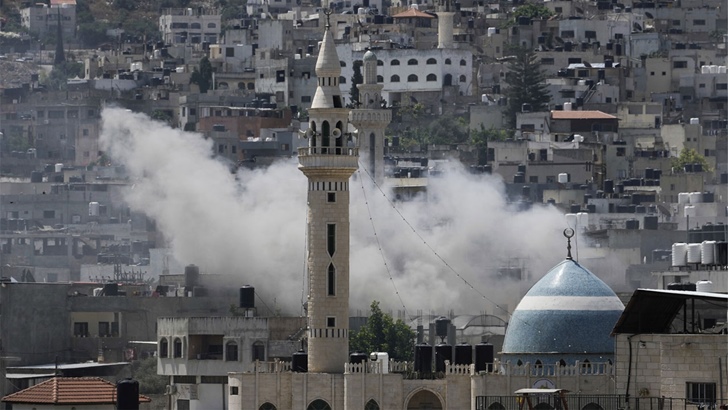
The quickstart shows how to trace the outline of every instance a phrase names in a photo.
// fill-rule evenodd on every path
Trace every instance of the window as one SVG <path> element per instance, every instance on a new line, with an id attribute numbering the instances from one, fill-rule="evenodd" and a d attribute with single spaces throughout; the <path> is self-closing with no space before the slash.
<path id="1" fill-rule="evenodd" d="M 331 410 L 331 408 L 329 404 L 325 401 L 320 399 L 317 399 L 309 404 L 307 408 L 307 410 Z"/>
<path id="2" fill-rule="evenodd" d="M 331 203 L 335 203 L 336 201 L 336 193 L 334 192 L 328 192 L 327 195 L 327 202 Z"/>
<path id="3" fill-rule="evenodd" d="M 693 403 L 709 403 L 711 404 L 715 403 L 716 397 L 716 383 L 702 383 L 686 382 L 686 401 Z"/>
<path id="4" fill-rule="evenodd" d="M 234 48 L 232 47 L 226 47 L 226 57 L 234 57 Z"/>
<path id="5" fill-rule="evenodd" d="M 704 26 L 706 23 L 707 22 L 703 19 L 697 19 L 693 20 L 693 25 L 698 26 Z"/>
<path id="6" fill-rule="evenodd" d="M 706 85 L 704 83 L 700 83 L 702 84 L 699 84 L 699 88 L 705 88 Z"/>
<path id="7" fill-rule="evenodd" d="M 228 361 L 238 361 L 238 346 L 236 342 L 230 341 L 225 346 L 225 360 Z"/>
<path id="8" fill-rule="evenodd" d="M 346 63 L 347 62 L 341 61 L 340 62 L 340 67 L 345 67 L 347 66 Z"/>
<path id="9" fill-rule="evenodd" d="M 407 63 L 407 64 L 411 66 L 414 65 L 418 65 L 418 60 L 416 59 L 409 59 Z"/>
<path id="10" fill-rule="evenodd" d="M 333 256 L 336 250 L 336 224 L 327 224 L 327 249 L 330 256 Z"/>
<path id="11" fill-rule="evenodd" d="M 216 28 L 216 24 L 214 23 L 208 23 L 207 27 L 210 28 Z"/>
<path id="12" fill-rule="evenodd" d="M 400 79 L 398 75 L 393 75 L 392 77 L 391 75 L 390 82 L 400 82 Z"/>
<path id="13" fill-rule="evenodd" d="M 182 356 L 182 340 L 179 338 L 175 338 L 174 343 L 173 349 L 174 349 L 173 353 L 173 357 L 176 358 L 181 358 Z"/>
<path id="14" fill-rule="evenodd" d="M 88 329 L 88 323 L 86 322 L 74 322 L 74 336 L 79 337 L 87 337 L 89 336 Z"/>
<path id="15" fill-rule="evenodd" d="M 391 61 L 390 65 L 393 66 L 398 66 L 400 65 L 400 61 L 396 59 L 395 59 Z"/>
<path id="16" fill-rule="evenodd" d="M 434 58 L 429 58 L 428 60 L 427 58 L 426 64 L 429 65 L 433 65 L 437 64 L 437 60 Z"/>
<path id="17" fill-rule="evenodd" d="M 312 99 L 311 100 L 311 96 L 301 96 L 301 102 L 304 103 L 310 103 Z"/>
<path id="18" fill-rule="evenodd" d="M 716 86 L 716 90 L 724 90 L 728 89 L 728 83 L 717 83 Z"/>
<path id="19" fill-rule="evenodd" d="M 336 318 L 334 317 L 327 317 L 327 327 L 336 327 Z"/>
<path id="20" fill-rule="evenodd" d="M 461 75 L 459 78 L 459 82 L 462 83 L 468 82 L 467 81 L 466 77 L 465 75 Z"/>
<path id="21" fill-rule="evenodd" d="M 327 279 L 327 296 L 336 296 L 336 271 L 334 266 L 331 262 L 328 268 Z"/>
<path id="22" fill-rule="evenodd" d="M 377 75 L 377 83 L 383 83 L 384 81 L 383 76 L 379 75 Z"/>
<path id="23" fill-rule="evenodd" d="M 254 82 L 252 82 L 247 84 L 247 89 L 249 90 L 253 90 L 255 89 L 255 85 Z M 193 115 L 195 114 L 192 114 L 192 110 L 191 109 L 190 115 Z"/>
<path id="24" fill-rule="evenodd" d="M 378 404 L 374 399 L 370 400 L 366 403 L 364 410 L 380 410 L 380 408 Z"/>
<path id="25" fill-rule="evenodd" d="M 679 26 L 681 25 L 681 21 L 679 20 L 672 20 L 672 26 Z"/>
<path id="26" fill-rule="evenodd" d="M 460 66 L 467 66 L 467 63 L 465 59 L 461 59 L 460 62 Z"/>
<path id="27" fill-rule="evenodd" d="M 239 395 L 239 387 L 237 386 L 230 386 L 230 395 Z"/>
<path id="28" fill-rule="evenodd" d="M 418 79 L 417 75 L 413 74 L 412 74 L 408 76 L 407 81 L 410 82 L 417 82 L 418 80 Z"/>
<path id="29" fill-rule="evenodd" d="M 256 342 L 252 344 L 252 360 L 253 362 L 258 361 L 264 361 L 265 359 L 265 347 L 263 343 L 259 341 Z"/>
<path id="30" fill-rule="evenodd" d="M 384 64 L 382 60 L 377 60 L 377 66 L 383 66 Z"/>
<path id="31" fill-rule="evenodd" d="M 43 211 L 43 218 L 47 219 L 51 219 L 55 218 L 55 211 L 51 210 L 45 210 L 47 211 Z"/>
<path id="32" fill-rule="evenodd" d="M 589 71 L 587 70 L 578 70 L 577 76 L 578 75 L 580 77 L 588 77 L 589 75 Z"/>
<path id="33" fill-rule="evenodd" d="M 673 67 L 674 69 L 687 68 L 687 61 L 674 61 L 673 63 Z"/>
<path id="34" fill-rule="evenodd" d="M 618 147 L 616 151 L 616 156 L 625 156 L 626 154 L 626 148 L 622 147 Z"/>
<path id="35" fill-rule="evenodd" d="M 662 76 L 665 76 L 666 74 L 666 73 L 664 70 L 662 73 Z"/>
<path id="36" fill-rule="evenodd" d="M 341 84 L 345 84 L 346 82 L 346 78 L 344 76 L 340 76 L 339 79 L 339 83 Z"/>
<path id="37" fill-rule="evenodd" d="M 111 335 L 109 322 L 98 322 L 98 336 L 101 337 L 107 337 Z"/>
<path id="38" fill-rule="evenodd" d="M 452 64 L 451 59 L 450 60 L 449 58 L 445 60 L 445 64 L 447 65 L 451 65 Z"/>
<path id="39" fill-rule="evenodd" d="M 277 408 L 271 403 L 267 402 L 265 403 L 259 407 L 259 410 L 277 410 Z"/>
<path id="40" fill-rule="evenodd" d="M 538 176 L 529 176 L 529 183 L 538 183 Z"/>
<path id="41" fill-rule="evenodd" d="M 554 65 L 555 63 L 554 58 L 542 58 L 540 64 L 543 65 Z"/>
<path id="42" fill-rule="evenodd" d="M 434 74 L 428 74 L 426 78 L 427 81 L 437 81 L 437 76 Z"/>
<path id="43" fill-rule="evenodd" d="M 566 31 L 562 31 L 560 37 L 565 38 L 573 38 L 574 36 L 574 31 L 572 30 L 564 30 Z"/>

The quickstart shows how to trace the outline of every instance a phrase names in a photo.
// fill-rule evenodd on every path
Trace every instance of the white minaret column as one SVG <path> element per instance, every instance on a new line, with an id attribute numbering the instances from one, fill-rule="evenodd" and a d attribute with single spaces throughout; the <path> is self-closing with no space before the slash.
<path id="1" fill-rule="evenodd" d="M 377 56 L 370 50 L 363 55 L 363 83 L 357 85 L 359 92 L 360 107 L 351 111 L 350 118 L 351 122 L 358 129 L 358 143 L 363 161 L 363 165 L 379 185 L 382 183 L 384 178 L 384 163 L 383 159 L 384 151 L 384 133 L 387 126 L 391 121 L 391 110 L 382 108 L 382 84 L 377 83 Z"/>
<path id="2" fill-rule="evenodd" d="M 327 17 L 327 25 L 315 68 L 318 84 L 309 113 L 308 147 L 299 148 L 299 169 L 308 177 L 308 292 L 307 310 L 308 320 L 308 372 L 343 373 L 345 364 L 348 360 L 349 315 L 349 178 L 358 168 L 358 150 L 349 139 L 347 132 L 349 109 L 344 107 L 339 88 L 340 65 Z"/>
<path id="3" fill-rule="evenodd" d="M 453 48 L 453 29 L 454 9 L 450 0 L 439 0 L 436 13 L 438 17 L 438 48 L 445 49 Z"/>

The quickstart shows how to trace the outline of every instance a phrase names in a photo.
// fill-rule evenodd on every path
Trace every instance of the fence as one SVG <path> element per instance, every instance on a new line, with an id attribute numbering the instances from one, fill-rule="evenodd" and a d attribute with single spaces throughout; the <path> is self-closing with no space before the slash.
<path id="1" fill-rule="evenodd" d="M 728 400 L 711 403 L 693 403 L 683 399 L 648 397 L 631 397 L 627 400 L 624 395 L 578 395 L 572 394 L 565 397 L 569 410 L 723 410 L 728 409 Z M 477 396 L 475 410 L 513 410 L 520 409 L 522 396 Z M 564 408 L 555 396 L 545 394 L 530 396 L 532 405 L 536 408 L 542 410 L 563 410 Z"/>

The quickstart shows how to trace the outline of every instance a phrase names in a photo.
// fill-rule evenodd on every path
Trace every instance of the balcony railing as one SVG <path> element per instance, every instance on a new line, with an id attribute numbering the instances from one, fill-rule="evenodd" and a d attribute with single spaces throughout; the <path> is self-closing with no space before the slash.
<path id="1" fill-rule="evenodd" d="M 302 147 L 298 149 L 298 155 L 301 156 L 319 155 L 350 156 L 358 156 L 358 148 L 352 147 Z"/>

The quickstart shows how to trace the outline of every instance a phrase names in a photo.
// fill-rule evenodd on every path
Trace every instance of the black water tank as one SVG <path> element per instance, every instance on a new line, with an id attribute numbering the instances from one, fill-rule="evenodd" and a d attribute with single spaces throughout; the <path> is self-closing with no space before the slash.
<path id="1" fill-rule="evenodd" d="M 631 230 L 635 230 L 639 229 L 639 220 L 635 219 L 628 219 L 626 222 L 626 229 Z"/>
<path id="2" fill-rule="evenodd" d="M 192 264 L 185 267 L 184 275 L 185 283 L 185 288 L 191 289 L 198 285 L 199 279 L 199 267 L 193 264 Z"/>
<path id="3" fill-rule="evenodd" d="M 415 372 L 424 373 L 432 373 L 432 347 L 427 344 L 419 344 L 415 346 Z"/>
<path id="4" fill-rule="evenodd" d="M 640 214 L 645 214 L 647 213 L 647 209 L 646 206 L 642 205 L 637 205 L 635 208 L 635 213 Z"/>
<path id="5" fill-rule="evenodd" d="M 520 172 L 518 172 L 514 175 L 513 182 L 514 183 L 525 183 L 525 177 L 524 173 Z"/>
<path id="6" fill-rule="evenodd" d="M 587 207 L 587 212 L 590 213 L 596 213 L 596 205 L 594 204 L 588 204 Z"/>
<path id="7" fill-rule="evenodd" d="M 117 410 L 139 410 L 139 385 L 138 381 L 130 379 L 124 379 L 117 382 L 116 388 L 117 396 Z"/>
<path id="8" fill-rule="evenodd" d="M 494 345 L 487 343 L 480 343 L 475 346 L 475 371 L 478 372 L 484 371 L 491 372 L 493 371 L 494 355 Z"/>
<path id="9" fill-rule="evenodd" d="M 239 291 L 239 307 L 247 309 L 255 307 L 255 288 L 251 286 L 242 286 Z"/>
<path id="10" fill-rule="evenodd" d="M 570 207 L 570 213 L 576 213 L 580 212 L 581 208 L 581 205 L 579 204 L 571 204 Z"/>
<path id="11" fill-rule="evenodd" d="M 713 192 L 704 192 L 702 196 L 702 202 L 705 203 L 712 203 L 715 201 L 714 194 Z"/>
<path id="12" fill-rule="evenodd" d="M 716 264 L 720 266 L 728 266 L 728 242 L 722 241 L 716 242 Z"/>
<path id="13" fill-rule="evenodd" d="M 118 296 L 118 284 L 116 283 L 105 283 L 103 287 L 103 294 L 106 296 Z"/>
<path id="14" fill-rule="evenodd" d="M 608 194 L 610 194 L 614 193 L 614 181 L 609 179 L 605 179 L 607 180 L 604 180 L 604 192 Z"/>
<path id="15" fill-rule="evenodd" d="M 39 171 L 33 171 L 32 173 L 31 171 L 31 175 L 30 179 L 32 183 L 38 183 L 43 182 L 43 173 Z"/>
<path id="16" fill-rule="evenodd" d="M 644 218 L 644 229 L 649 230 L 657 230 L 658 228 L 658 217 L 655 215 L 646 215 Z"/>
<path id="17" fill-rule="evenodd" d="M 350 363 L 355 364 L 360 364 L 365 362 L 368 361 L 369 357 L 366 353 L 356 352 L 350 354 Z"/>
<path id="18" fill-rule="evenodd" d="M 435 346 L 435 372 L 445 372 L 445 361 L 448 361 L 452 363 L 453 351 L 453 347 L 450 345 L 445 343 L 443 344 L 439 344 Z"/>
<path id="19" fill-rule="evenodd" d="M 530 196 L 530 186 L 526 185 L 525 184 L 522 188 L 522 196 L 526 198 L 529 198 Z"/>
<path id="20" fill-rule="evenodd" d="M 590 194 L 584 194 L 583 196 L 583 200 L 584 204 L 587 204 L 590 198 L 591 199 L 592 199 L 592 195 Z"/>
<path id="21" fill-rule="evenodd" d="M 471 345 L 467 343 L 460 343 L 455 346 L 455 353 L 454 364 L 461 365 L 468 365 L 472 364 L 473 358 L 473 349 Z"/>
<path id="22" fill-rule="evenodd" d="M 436 336 L 443 338 L 447 337 L 450 323 L 450 319 L 441 316 L 435 320 Z"/>
<path id="23" fill-rule="evenodd" d="M 292 364 L 291 371 L 296 372 L 306 373 L 308 370 L 308 364 L 307 353 L 302 350 L 300 350 L 295 353 L 293 353 L 292 358 Z"/>

